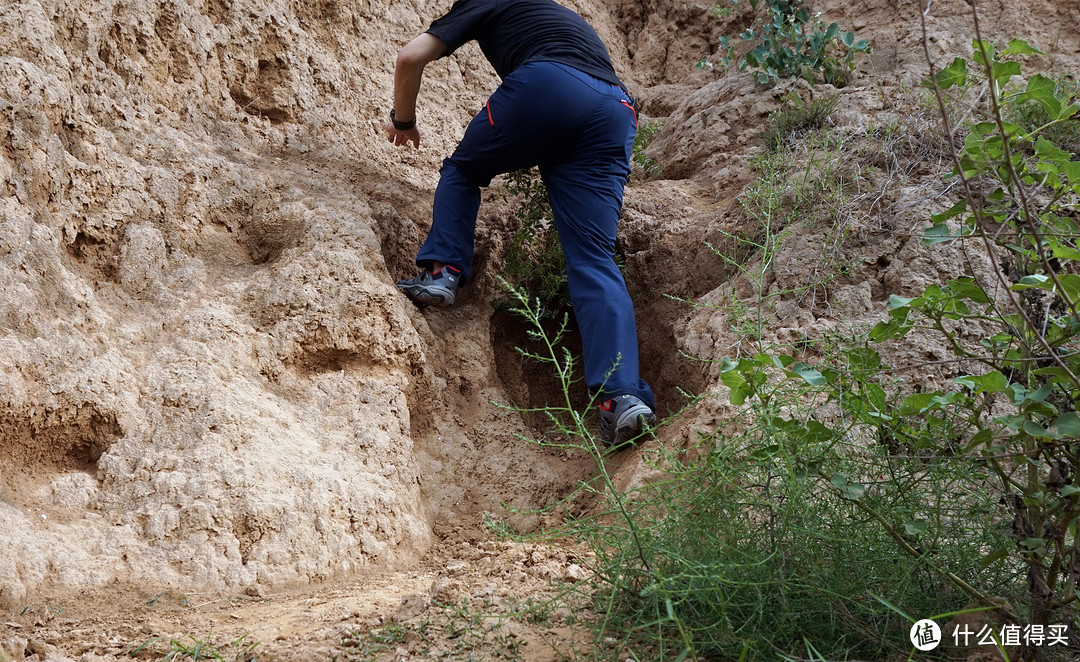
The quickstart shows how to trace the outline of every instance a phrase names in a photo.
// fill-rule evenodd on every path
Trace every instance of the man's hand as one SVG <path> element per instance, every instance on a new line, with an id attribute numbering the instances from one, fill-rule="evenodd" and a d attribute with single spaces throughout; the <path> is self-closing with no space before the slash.
<path id="1" fill-rule="evenodd" d="M 395 68 L 394 108 L 400 115 L 396 118 L 408 123 L 415 116 L 417 95 L 419 91 L 423 71 L 427 64 L 441 56 L 446 50 L 445 44 L 438 38 L 428 33 L 424 33 L 414 39 L 399 51 Z M 420 134 L 417 128 L 403 130 L 395 128 L 392 122 L 383 125 L 390 142 L 397 146 L 405 146 L 411 141 L 418 150 L 420 143 Z"/>
<path id="2" fill-rule="evenodd" d="M 420 143 L 420 134 L 418 128 L 415 127 L 407 131 L 403 131 L 395 128 L 392 123 L 387 123 L 382 125 L 388 136 L 388 141 L 397 146 L 405 146 L 411 141 L 414 145 L 418 150 Z"/>

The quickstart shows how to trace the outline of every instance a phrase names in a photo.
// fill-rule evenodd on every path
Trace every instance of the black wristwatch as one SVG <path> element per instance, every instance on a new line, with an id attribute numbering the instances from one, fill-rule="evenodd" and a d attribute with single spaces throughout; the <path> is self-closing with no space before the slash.
<path id="1" fill-rule="evenodd" d="M 401 131 L 408 131 L 414 129 L 416 126 L 416 121 L 415 117 L 409 121 L 398 121 L 395 117 L 396 108 L 392 108 L 390 112 L 390 119 L 395 129 Z"/>

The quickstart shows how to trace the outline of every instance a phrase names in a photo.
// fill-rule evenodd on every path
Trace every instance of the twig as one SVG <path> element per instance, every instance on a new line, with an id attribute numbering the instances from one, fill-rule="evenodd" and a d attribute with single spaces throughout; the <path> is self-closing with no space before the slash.
<path id="1" fill-rule="evenodd" d="M 1047 354 L 1064 372 L 1077 389 L 1080 389 L 1080 380 L 1064 362 L 1042 334 L 1038 333 L 1038 327 L 1029 317 L 1017 298 L 1005 276 L 996 254 L 995 248 L 984 227 L 983 211 L 972 189 L 970 180 L 966 177 L 960 164 L 956 149 L 950 151 L 956 173 L 962 184 L 967 198 L 972 204 L 972 211 L 976 224 L 981 227 L 979 235 L 983 242 L 997 279 L 1017 314 L 1022 318 L 1027 328 L 1032 330 L 1038 343 L 1044 348 Z M 925 11 L 919 14 L 922 32 L 922 46 L 930 71 L 929 79 L 935 91 L 935 96 L 950 142 L 953 136 L 953 128 L 943 101 L 943 92 L 938 84 L 932 58 L 927 45 L 926 16 L 929 12 L 933 0 L 928 0 Z M 1001 121 L 995 93 L 991 88 L 991 98 L 999 126 Z M 976 35 L 982 49 L 982 41 L 976 22 Z M 1007 152 L 1005 157 L 1012 173 L 1011 158 Z M 1009 136 L 1002 130 L 1003 142 L 1007 145 Z M 984 51 L 984 61 L 989 62 Z M 972 2 L 972 14 L 976 13 Z M 991 69 L 990 75 L 992 80 L 993 73 Z M 1026 195 L 1023 199 L 1026 206 Z"/>

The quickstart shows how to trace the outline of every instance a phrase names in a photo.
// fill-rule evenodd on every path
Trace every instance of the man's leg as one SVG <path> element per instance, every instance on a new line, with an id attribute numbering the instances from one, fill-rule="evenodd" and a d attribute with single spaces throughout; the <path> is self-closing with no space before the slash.
<path id="1" fill-rule="evenodd" d="M 557 167 L 544 168 L 544 178 L 549 190 L 556 225 L 567 263 L 568 282 L 575 317 L 582 338 L 586 384 L 593 391 L 601 390 L 607 396 L 631 394 L 654 409 L 654 396 L 649 385 L 640 378 L 636 324 L 633 306 L 622 274 L 614 260 L 615 235 L 624 179 L 616 175 L 598 175 L 594 164 L 564 164 Z"/>
<path id="2" fill-rule="evenodd" d="M 481 198 L 480 189 L 487 186 L 494 176 L 535 165 L 543 160 L 551 149 L 551 140 L 545 135 L 545 128 L 562 108 L 543 91 L 547 88 L 543 66 L 527 65 L 508 76 L 470 123 L 462 140 L 452 156 L 444 160 L 433 206 L 433 223 L 428 236 L 417 255 L 417 265 L 426 267 L 433 262 L 449 264 L 461 269 L 465 280 L 470 279 L 473 259 L 475 226 Z"/>
<path id="3" fill-rule="evenodd" d="M 586 384 L 593 391 L 601 389 L 606 397 L 627 394 L 637 397 L 650 408 L 654 409 L 654 396 L 650 387 L 640 377 L 636 325 L 633 307 L 623 277 L 614 260 L 615 241 L 624 188 L 630 171 L 629 163 L 636 122 L 633 112 L 616 88 L 574 72 L 574 76 L 593 90 L 589 103 L 592 109 L 585 123 L 587 129 L 568 156 L 556 163 L 542 165 L 541 170 L 550 195 L 556 225 L 566 259 L 570 293 L 584 348 Z M 587 98 L 578 90 L 579 99 Z"/>
<path id="4" fill-rule="evenodd" d="M 417 255 L 417 264 L 426 268 L 434 261 L 452 265 L 462 271 L 463 282 L 470 279 L 473 259 L 475 226 L 481 198 L 480 188 L 490 183 L 490 175 L 485 179 L 487 168 L 480 170 L 474 160 L 459 155 L 465 145 L 477 142 L 490 142 L 484 134 L 490 133 L 485 115 L 481 113 L 471 122 L 461 143 L 453 156 L 444 159 L 440 174 L 440 180 L 434 196 L 432 225 L 428 235 Z"/>

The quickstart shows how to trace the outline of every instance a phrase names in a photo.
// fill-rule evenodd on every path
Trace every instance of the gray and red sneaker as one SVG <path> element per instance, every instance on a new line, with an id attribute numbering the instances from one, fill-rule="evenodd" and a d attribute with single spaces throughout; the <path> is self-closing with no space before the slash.
<path id="1" fill-rule="evenodd" d="M 635 438 L 645 430 L 646 424 L 651 426 L 656 424 L 656 417 L 654 411 L 635 395 L 623 394 L 599 402 L 601 440 L 611 446 L 616 446 Z"/>
<path id="2" fill-rule="evenodd" d="M 414 278 L 396 282 L 396 287 L 400 290 L 411 300 L 417 303 L 448 307 L 454 304 L 455 294 L 461 279 L 461 270 L 449 265 L 445 265 L 439 269 L 433 272 L 426 269 Z"/>

